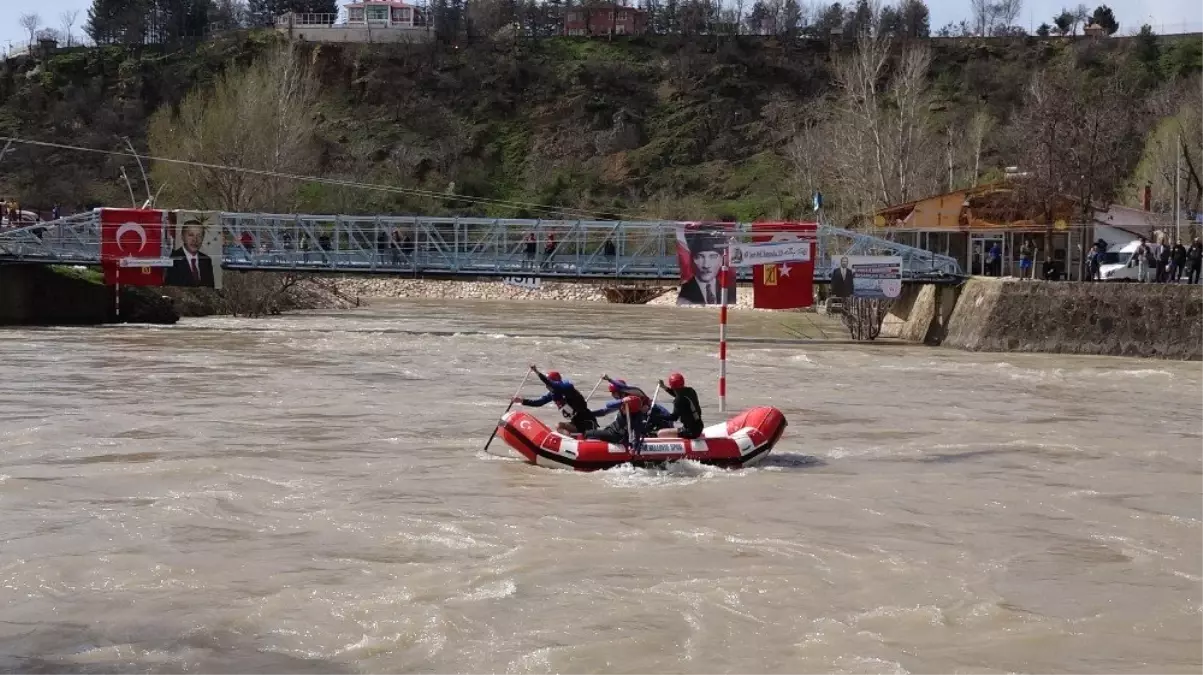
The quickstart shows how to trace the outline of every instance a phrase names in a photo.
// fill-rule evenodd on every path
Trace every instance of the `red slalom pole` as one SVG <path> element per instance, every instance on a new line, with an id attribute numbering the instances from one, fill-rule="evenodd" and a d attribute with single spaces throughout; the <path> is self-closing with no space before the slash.
<path id="1" fill-rule="evenodd" d="M 719 277 L 721 286 L 721 298 L 719 332 L 719 357 L 720 363 L 719 386 L 719 412 L 726 412 L 726 331 L 728 308 L 728 279 L 731 245 L 730 240 L 723 253 L 723 259 Z"/>

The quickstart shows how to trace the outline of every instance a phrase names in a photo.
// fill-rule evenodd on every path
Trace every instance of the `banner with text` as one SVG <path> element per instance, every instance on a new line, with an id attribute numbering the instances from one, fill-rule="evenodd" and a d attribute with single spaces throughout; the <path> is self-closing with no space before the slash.
<path id="1" fill-rule="evenodd" d="M 741 267 L 790 262 L 807 262 L 811 260 L 811 250 L 813 246 L 810 242 L 796 241 L 794 242 L 773 242 L 733 245 L 731 255 L 731 263 L 733 267 Z"/>
<path id="2" fill-rule="evenodd" d="M 164 235 L 164 211 L 155 209 L 137 209 L 103 208 L 100 215 L 101 228 L 100 258 L 105 284 L 110 285 L 156 286 L 162 285 L 164 276 L 162 264 Z"/>
<path id="3" fill-rule="evenodd" d="M 720 273 L 724 251 L 735 232 L 735 225 L 731 223 L 687 223 L 677 228 L 677 251 L 681 282 L 677 300 L 677 305 L 721 305 L 721 290 Z M 728 304 L 734 304 L 736 299 L 736 275 L 730 272 L 726 283 Z"/>
<path id="4" fill-rule="evenodd" d="M 902 258 L 898 256 L 833 256 L 830 284 L 831 295 L 835 297 L 895 298 L 900 295 L 902 287 Z"/>
<path id="5" fill-rule="evenodd" d="M 222 234 L 217 212 L 176 210 L 170 213 L 171 233 L 172 242 L 170 256 L 174 264 L 166 270 L 165 284 L 172 286 L 198 286 L 222 289 Z"/>

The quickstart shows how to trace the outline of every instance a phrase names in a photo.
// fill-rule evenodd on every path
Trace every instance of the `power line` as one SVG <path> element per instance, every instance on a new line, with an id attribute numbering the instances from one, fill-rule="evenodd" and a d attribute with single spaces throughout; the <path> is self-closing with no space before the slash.
<path id="1" fill-rule="evenodd" d="M 152 156 L 129 151 L 107 150 L 67 144 L 5 136 L 0 136 L 0 141 L 59 149 L 115 156 L 129 157 L 167 163 L 179 164 L 201 168 L 250 174 L 274 178 L 318 183 L 398 194 L 441 199 L 452 199 L 467 202 L 527 209 L 565 216 L 601 220 L 614 220 L 617 215 L 619 220 L 644 220 L 633 215 L 614 212 L 594 212 L 530 203 L 465 196 L 433 191 L 376 184 L 340 179 L 311 176 L 194 161 Z"/>

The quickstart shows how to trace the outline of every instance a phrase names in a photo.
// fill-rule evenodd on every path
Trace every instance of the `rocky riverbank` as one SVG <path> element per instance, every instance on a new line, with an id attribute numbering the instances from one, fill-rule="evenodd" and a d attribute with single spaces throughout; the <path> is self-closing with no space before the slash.
<path id="1" fill-rule="evenodd" d="M 538 300 L 568 302 L 611 302 L 605 291 L 616 284 L 605 283 L 541 281 L 537 287 L 495 280 L 472 281 L 417 279 L 410 278 L 348 276 L 331 279 L 341 295 L 369 302 L 374 298 L 417 298 L 495 300 Z M 677 285 L 665 284 L 650 286 L 660 293 L 645 304 L 676 306 Z M 738 286 L 732 309 L 752 309 L 753 290 L 750 284 Z"/>

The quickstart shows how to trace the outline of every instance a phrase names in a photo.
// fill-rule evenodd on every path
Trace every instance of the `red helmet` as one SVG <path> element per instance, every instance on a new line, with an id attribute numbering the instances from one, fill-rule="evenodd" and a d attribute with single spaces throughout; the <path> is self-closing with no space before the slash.
<path id="1" fill-rule="evenodd" d="M 641 398 L 634 395 L 623 397 L 622 401 L 624 409 L 631 413 L 640 412 L 643 408 L 643 402 Z"/>
<path id="2" fill-rule="evenodd" d="M 625 386 L 625 380 L 614 380 L 609 386 L 609 392 L 616 397 L 621 395 L 624 390 Z"/>
<path id="3" fill-rule="evenodd" d="M 561 374 L 557 371 L 549 371 L 547 374 L 548 379 L 557 382 L 561 382 Z"/>
<path id="4" fill-rule="evenodd" d="M 667 381 L 669 388 L 675 389 L 683 387 L 685 384 L 684 376 L 678 372 L 670 374 Z"/>

